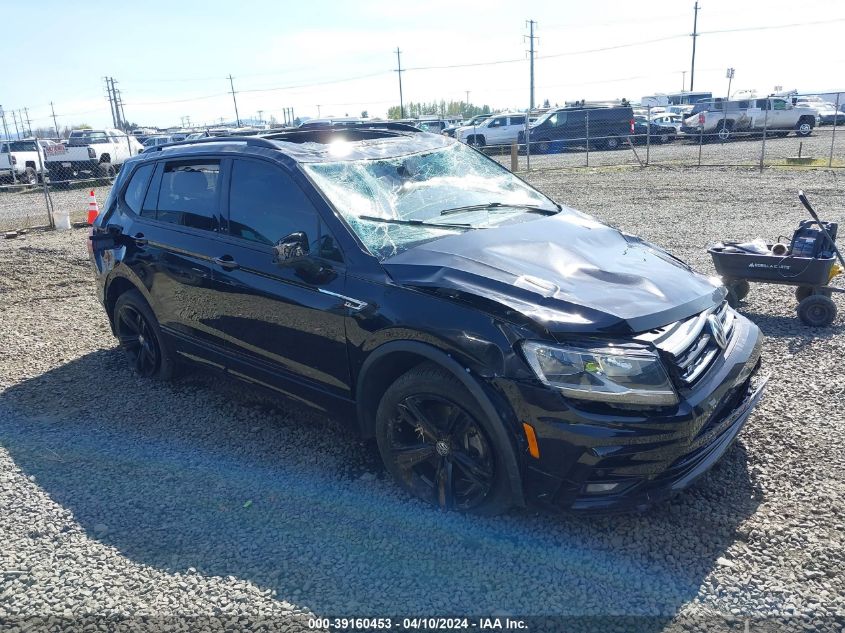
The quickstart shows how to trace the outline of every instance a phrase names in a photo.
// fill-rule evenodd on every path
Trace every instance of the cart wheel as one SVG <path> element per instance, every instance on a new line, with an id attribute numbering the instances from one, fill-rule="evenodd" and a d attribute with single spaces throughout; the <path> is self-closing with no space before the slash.
<path id="1" fill-rule="evenodd" d="M 813 294 L 804 298 L 799 304 L 797 308 L 797 313 L 800 320 L 805 324 L 812 327 L 826 327 L 833 323 L 836 317 L 837 311 L 836 306 L 832 299 L 826 296 Z"/>
<path id="2" fill-rule="evenodd" d="M 821 295 L 827 297 L 831 297 L 831 291 L 808 286 L 797 286 L 795 292 L 796 299 L 799 303 L 808 296 L 815 295 Z"/>
<path id="3" fill-rule="evenodd" d="M 738 301 L 744 299 L 750 293 L 750 285 L 748 281 L 744 280 L 731 280 L 728 284 L 728 290 L 733 293 Z"/>

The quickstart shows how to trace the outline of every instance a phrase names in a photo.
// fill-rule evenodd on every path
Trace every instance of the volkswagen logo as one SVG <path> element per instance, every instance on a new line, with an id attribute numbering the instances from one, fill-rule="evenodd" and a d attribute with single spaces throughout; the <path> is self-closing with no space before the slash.
<path id="1" fill-rule="evenodd" d="M 724 350 L 727 345 L 727 338 L 722 324 L 715 315 L 710 315 L 707 320 L 714 341 L 719 348 Z"/>

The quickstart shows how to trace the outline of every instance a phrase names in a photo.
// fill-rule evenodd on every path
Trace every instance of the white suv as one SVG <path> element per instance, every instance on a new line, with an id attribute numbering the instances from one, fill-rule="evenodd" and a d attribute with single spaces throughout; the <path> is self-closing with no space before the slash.
<path id="1" fill-rule="evenodd" d="M 488 145 L 497 145 L 510 144 L 517 141 L 519 132 L 524 130 L 526 126 L 526 113 L 504 113 L 492 116 L 475 126 L 466 126 L 458 128 L 454 134 L 457 139 L 470 145 L 481 147 Z"/>

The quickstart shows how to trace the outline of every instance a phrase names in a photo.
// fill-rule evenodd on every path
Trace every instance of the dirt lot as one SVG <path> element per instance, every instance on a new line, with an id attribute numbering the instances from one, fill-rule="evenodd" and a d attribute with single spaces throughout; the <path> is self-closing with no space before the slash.
<path id="1" fill-rule="evenodd" d="M 488 615 L 563 616 L 529 620 L 535 630 L 841 631 L 845 623 L 845 412 L 843 315 L 832 327 L 813 331 L 797 322 L 791 288 L 755 286 L 741 309 L 766 334 L 764 370 L 772 375 L 766 396 L 726 458 L 696 487 L 643 515 L 608 517 L 548 516 L 525 510 L 489 520 L 439 512 L 406 498 L 381 469 L 375 448 L 358 440 L 346 425 L 198 371 L 167 385 L 138 379 L 123 361 L 96 299 L 85 247 L 85 230 L 36 232 L 0 243 L 0 623 L 15 625 L 88 621 L 92 629 L 149 622 L 180 624 L 171 617 L 212 617 L 214 626 L 233 630 L 262 625 L 308 631 L 308 616 Z M 843 220 L 843 172 L 657 168 L 537 172 L 528 178 L 553 197 L 664 246 L 702 270 L 713 271 L 704 246 L 716 239 L 787 236 L 804 215 L 794 191 L 805 188 L 823 216 Z"/>

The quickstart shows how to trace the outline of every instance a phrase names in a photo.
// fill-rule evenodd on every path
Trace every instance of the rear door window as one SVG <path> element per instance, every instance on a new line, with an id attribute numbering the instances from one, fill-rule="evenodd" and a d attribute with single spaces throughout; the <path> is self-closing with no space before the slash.
<path id="1" fill-rule="evenodd" d="M 203 159 L 202 160 L 172 161 L 163 164 L 159 186 L 151 189 L 145 200 L 144 209 L 151 210 L 152 203 L 151 195 L 156 198 L 155 215 L 157 220 L 202 230 L 215 231 L 219 230 L 218 214 L 220 182 L 220 160 Z"/>

